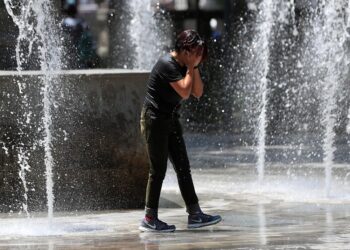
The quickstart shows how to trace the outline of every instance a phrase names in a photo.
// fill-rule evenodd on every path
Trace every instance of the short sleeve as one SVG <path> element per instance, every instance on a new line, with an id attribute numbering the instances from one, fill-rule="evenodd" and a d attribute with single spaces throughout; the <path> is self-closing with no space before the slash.
<path id="1" fill-rule="evenodd" d="M 184 78 L 183 71 L 178 65 L 171 61 L 164 61 L 160 70 L 160 73 L 164 81 L 171 83 L 171 82 L 175 82 Z"/>

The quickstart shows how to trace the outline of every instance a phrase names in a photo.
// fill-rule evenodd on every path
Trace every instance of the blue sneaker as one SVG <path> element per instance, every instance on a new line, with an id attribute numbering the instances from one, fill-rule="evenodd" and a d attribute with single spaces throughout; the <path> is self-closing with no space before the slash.
<path id="1" fill-rule="evenodd" d="M 188 217 L 188 228 L 198 228 L 206 226 L 213 225 L 218 223 L 222 220 L 221 216 L 217 215 L 214 216 L 205 214 L 203 213 L 198 213 L 200 214 L 195 214 L 191 215 L 191 213 Z"/>
<path id="2" fill-rule="evenodd" d="M 166 223 L 162 221 L 157 218 L 152 219 L 146 218 L 145 218 L 141 221 L 141 225 L 139 226 L 139 230 L 145 232 L 174 232 L 176 228 L 174 225 L 169 225 Z"/>

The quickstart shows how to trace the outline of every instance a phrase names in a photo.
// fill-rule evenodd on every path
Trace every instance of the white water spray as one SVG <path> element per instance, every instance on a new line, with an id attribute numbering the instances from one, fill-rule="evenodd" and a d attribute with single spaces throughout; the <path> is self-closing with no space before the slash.
<path id="1" fill-rule="evenodd" d="M 24 192 L 23 197 L 24 197 L 24 201 L 22 205 L 22 208 L 28 217 L 30 217 L 30 215 L 28 209 L 28 189 L 26 177 L 26 174 L 29 170 L 30 172 L 30 166 L 28 162 L 28 152 L 26 152 L 24 151 L 24 147 L 19 147 L 18 150 L 19 150 L 18 155 L 18 163 L 21 167 L 19 172 L 19 176 L 22 182 L 23 188 L 24 188 Z"/>
<path id="2" fill-rule="evenodd" d="M 43 95 L 44 114 L 43 118 L 44 130 L 45 134 L 44 139 L 45 161 L 46 171 L 46 183 L 48 215 L 51 222 L 53 215 L 53 206 L 54 202 L 53 185 L 53 174 L 52 172 L 54 164 L 52 153 L 52 140 L 51 127 L 52 123 L 51 108 L 51 104 L 53 101 L 53 84 L 57 83 L 58 79 L 53 73 L 54 70 L 59 70 L 61 66 L 61 61 L 60 50 L 61 46 L 59 43 L 57 25 L 50 13 L 53 13 L 52 4 L 46 0 L 37 1 L 35 8 L 34 8 L 37 14 L 38 19 L 37 20 L 38 24 L 37 27 L 42 44 L 40 52 L 41 64 L 41 68 L 44 73 L 43 82 L 44 80 Z"/>
<path id="3" fill-rule="evenodd" d="M 19 15 L 15 15 L 14 10 L 15 7 L 11 0 L 4 0 L 7 11 L 18 28 L 19 32 L 16 45 L 16 53 L 17 71 L 22 72 L 24 64 L 28 63 L 28 59 L 32 52 L 33 45 L 37 38 L 36 38 L 33 20 L 30 20 L 32 1 L 24 1 L 19 11 Z M 17 121 L 22 127 L 19 134 L 22 142 L 17 145 L 17 151 L 18 163 L 20 167 L 19 176 L 22 182 L 24 192 L 23 196 L 24 200 L 22 207 L 28 218 L 29 217 L 28 206 L 28 188 L 26 178 L 26 172 L 30 171 L 30 166 L 28 161 L 29 157 L 29 153 L 24 144 L 23 141 L 27 136 L 23 129 L 28 129 L 31 119 L 31 113 L 29 110 L 29 103 L 28 96 L 26 92 L 26 83 L 22 80 L 18 80 L 16 81 L 21 99 L 21 103 L 23 107 L 24 113 Z M 24 56 L 26 47 L 29 52 L 28 56 Z"/>
<path id="4" fill-rule="evenodd" d="M 57 80 L 52 71 L 60 69 L 61 62 L 60 57 L 60 39 L 58 39 L 58 27 L 55 21 L 52 3 L 47 0 L 27 0 L 22 2 L 19 7 L 18 4 L 14 4 L 12 0 L 4 0 L 8 12 L 19 29 L 19 35 L 17 41 L 16 51 L 17 67 L 18 71 L 21 72 L 24 64 L 30 63 L 34 45 L 38 46 L 38 51 L 40 63 L 40 67 L 43 72 L 42 80 L 43 84 L 42 92 L 43 98 L 43 118 L 44 138 L 43 143 L 45 154 L 46 180 L 47 205 L 48 209 L 48 215 L 50 223 L 53 217 L 53 205 L 54 201 L 53 188 L 53 180 L 52 171 L 54 163 L 52 155 L 52 140 L 51 127 L 52 123 L 51 116 L 51 106 L 53 95 L 53 86 Z M 22 164 L 20 175 L 25 186 L 25 171 L 29 170 L 29 165 L 25 165 L 28 161 L 28 155 L 26 154 L 20 157 Z M 19 86 L 20 93 L 25 92 L 25 85 L 21 84 Z M 20 8 L 18 14 L 13 10 Z M 27 105 L 27 100 L 25 100 Z"/>
<path id="5" fill-rule="evenodd" d="M 157 21 L 156 11 L 159 11 L 162 16 L 165 13 L 159 9 L 159 4 L 155 7 L 151 6 L 151 1 L 129 0 L 127 3 L 131 12 L 132 16 L 129 26 L 129 35 L 135 48 L 134 68 L 150 70 L 161 55 L 167 52 L 165 46 L 171 42 L 166 39 L 170 39 L 171 26 L 169 21 L 163 16 L 161 21 Z"/>
<path id="6" fill-rule="evenodd" d="M 4 151 L 6 156 L 9 156 L 9 151 L 8 147 L 7 147 L 5 142 L 1 141 L 0 140 L 0 144 L 4 145 L 2 147 L 2 148 Z"/>
<path id="7" fill-rule="evenodd" d="M 319 89 L 320 101 L 320 119 L 323 130 L 322 148 L 323 150 L 323 162 L 325 174 L 325 195 L 329 198 L 332 185 L 332 170 L 334 162 L 335 142 L 336 133 L 334 129 L 337 124 L 338 112 L 338 107 L 337 103 L 342 94 L 340 93 L 341 87 L 345 82 L 348 71 L 347 67 L 348 61 L 347 54 L 345 50 L 346 45 L 349 10 L 349 4 L 348 0 L 331 0 L 320 2 L 314 11 L 309 30 L 305 33 L 309 35 L 305 39 L 310 42 L 308 46 L 305 50 L 305 54 L 303 60 L 305 65 L 308 65 L 308 73 L 310 81 Z"/>
<path id="8" fill-rule="evenodd" d="M 296 24 L 295 9 L 295 2 L 294 0 L 290 0 L 290 12 L 292 21 L 293 29 L 293 35 L 296 36 L 298 35 L 297 25 Z"/>
<path id="9" fill-rule="evenodd" d="M 322 51 L 325 57 L 324 65 L 325 74 L 325 78 L 323 82 L 323 112 L 322 123 L 325 129 L 324 133 L 323 146 L 324 153 L 323 162 L 325 169 L 325 192 L 328 197 L 330 195 L 332 180 L 332 170 L 334 158 L 335 146 L 335 137 L 336 135 L 334 129 L 336 124 L 337 114 L 337 100 L 339 88 L 344 82 L 344 73 L 347 72 L 346 67 L 346 54 L 344 50 L 344 44 L 346 41 L 346 29 L 345 14 L 342 10 L 345 4 L 342 1 L 333 0 L 324 2 L 324 26 L 319 38 L 324 45 Z"/>
<path id="10" fill-rule="evenodd" d="M 254 39 L 252 47 L 252 55 L 254 62 L 252 65 L 255 76 L 255 80 L 258 81 L 258 92 L 260 96 L 259 105 L 259 112 L 257 130 L 256 134 L 257 140 L 257 162 L 258 180 L 259 184 L 262 184 L 264 176 L 265 158 L 266 151 L 265 146 L 266 132 L 267 120 L 266 116 L 268 100 L 268 81 L 267 76 L 269 72 L 269 60 L 270 54 L 269 43 L 272 32 L 274 21 L 273 15 L 275 6 L 272 0 L 263 0 L 259 6 L 259 11 L 257 21 L 256 33 Z"/>

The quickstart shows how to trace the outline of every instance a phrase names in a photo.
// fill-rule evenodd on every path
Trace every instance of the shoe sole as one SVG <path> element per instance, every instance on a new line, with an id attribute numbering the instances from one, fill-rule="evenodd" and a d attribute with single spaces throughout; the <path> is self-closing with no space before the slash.
<path id="1" fill-rule="evenodd" d="M 213 225 L 218 223 L 223 219 L 221 218 L 218 219 L 210 222 L 204 223 L 188 224 L 188 228 L 197 228 Z"/>
<path id="2" fill-rule="evenodd" d="M 139 226 L 139 230 L 143 232 L 163 232 L 167 233 L 169 232 L 173 232 L 177 229 L 169 229 L 163 230 L 159 230 L 148 228 L 141 226 Z"/>

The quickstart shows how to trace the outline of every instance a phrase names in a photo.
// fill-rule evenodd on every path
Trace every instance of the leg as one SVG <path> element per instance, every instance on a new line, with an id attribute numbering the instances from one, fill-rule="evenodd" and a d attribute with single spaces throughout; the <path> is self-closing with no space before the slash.
<path id="1" fill-rule="evenodd" d="M 183 138 L 181 125 L 178 120 L 174 120 L 172 124 L 171 132 L 169 138 L 169 158 L 173 165 L 176 172 L 179 185 L 182 196 L 186 204 L 187 208 L 199 203 L 198 200 L 193 183 L 191 173 L 187 152 L 184 140 Z"/>
<path id="2" fill-rule="evenodd" d="M 195 191 L 191 175 L 190 166 L 188 158 L 184 140 L 182 135 L 182 131 L 180 123 L 176 120 L 173 126 L 171 133 L 169 137 L 169 157 L 174 166 L 177 176 L 180 188 L 181 193 L 185 201 L 187 209 L 188 214 L 188 228 L 195 228 L 212 225 L 217 223 L 221 221 L 221 217 L 217 215 L 215 216 L 204 214 L 201 209 L 198 203 L 198 199 Z"/>
<path id="3" fill-rule="evenodd" d="M 141 121 L 141 132 L 146 141 L 146 147 L 149 159 L 150 167 L 149 175 L 146 193 L 146 213 L 145 217 L 141 222 L 139 229 L 142 231 L 159 232 L 172 232 L 176 229 L 174 225 L 169 225 L 158 219 L 158 206 L 161 189 L 167 166 L 168 150 L 167 143 L 168 145 L 168 140 L 169 122 L 162 120 L 151 119 L 143 110 Z"/>
<path id="4" fill-rule="evenodd" d="M 165 176 L 167 166 L 168 152 L 167 143 L 168 145 L 168 130 L 169 126 L 167 121 L 150 119 L 147 115 L 141 120 L 141 127 L 142 133 L 146 141 L 146 147 L 148 155 L 150 167 L 148 182 L 146 192 L 146 207 L 154 210 L 155 212 L 158 208 L 159 199 L 163 180 Z M 158 216 L 155 213 L 154 216 Z"/>

